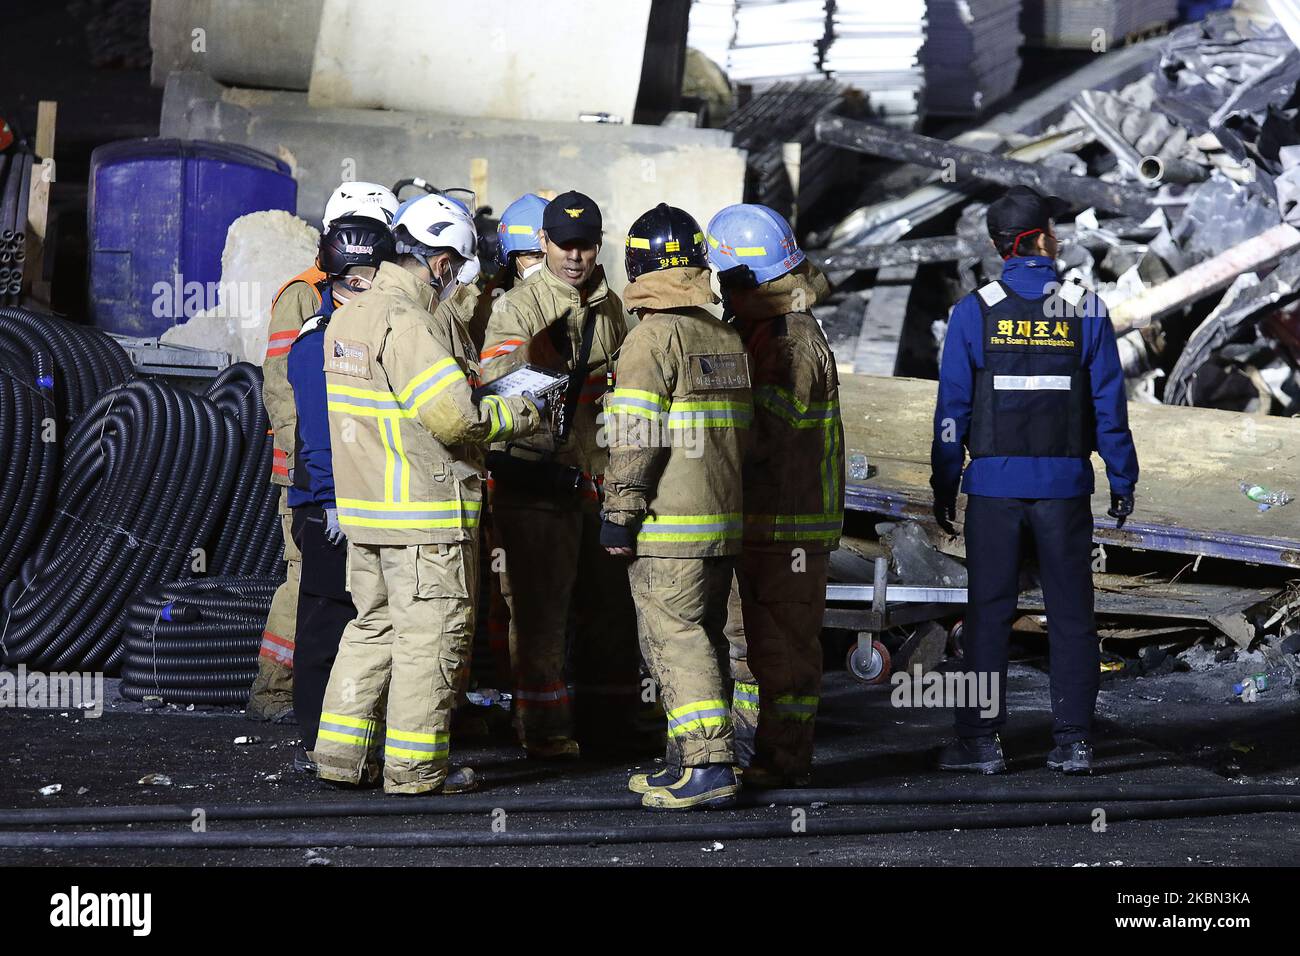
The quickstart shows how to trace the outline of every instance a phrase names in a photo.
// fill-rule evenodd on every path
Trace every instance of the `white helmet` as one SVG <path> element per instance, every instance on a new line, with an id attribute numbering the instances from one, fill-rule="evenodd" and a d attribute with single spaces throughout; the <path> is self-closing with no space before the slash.
<path id="1" fill-rule="evenodd" d="M 404 204 L 393 224 L 398 254 L 411 254 L 425 262 L 439 250 L 451 249 L 465 261 L 455 277 L 459 284 L 469 284 L 477 278 L 480 268 L 477 256 L 477 233 L 473 218 L 462 204 L 438 194 L 430 194 Z"/>
<path id="2" fill-rule="evenodd" d="M 357 215 L 369 217 L 381 221 L 386 225 L 391 224 L 398 210 L 398 201 L 392 191 L 380 184 L 350 181 L 342 183 L 333 193 L 326 204 L 323 219 L 323 226 L 327 230 L 335 219 L 345 216 Z"/>

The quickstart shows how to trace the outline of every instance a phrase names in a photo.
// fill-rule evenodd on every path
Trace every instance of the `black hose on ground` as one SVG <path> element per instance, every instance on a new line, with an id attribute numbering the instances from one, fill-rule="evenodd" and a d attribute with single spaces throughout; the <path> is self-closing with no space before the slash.
<path id="1" fill-rule="evenodd" d="M 662 815 L 653 824 L 586 827 L 547 831 L 518 828 L 496 832 L 489 826 L 444 830 L 332 831 L 316 829 L 205 830 L 91 831 L 64 833 L 0 831 L 0 848 L 85 848 L 218 849 L 332 847 L 388 848 L 562 846 L 566 845 L 659 843 L 732 839 L 766 839 L 844 836 L 951 830 L 1016 828 L 1093 823 L 1095 809 L 1083 803 L 986 810 L 933 811 L 893 815 L 857 815 L 833 818 L 807 817 L 797 829 L 787 817 L 771 821 L 718 821 L 715 815 L 695 817 L 693 822 L 672 823 Z M 1105 808 L 1108 824 L 1133 820 L 1180 819 L 1249 813 L 1300 812 L 1300 796 L 1266 795 L 1149 802 L 1117 802 Z"/>
<path id="2" fill-rule="evenodd" d="M 206 399 L 151 380 L 138 380 L 110 390 L 75 421 L 65 441 L 61 472 L 52 517 L 40 540 L 0 598 L 0 648 L 5 662 L 50 670 L 101 669 L 111 673 L 124 657 L 125 605 L 133 593 L 165 580 L 174 580 L 189 570 L 196 547 L 210 540 L 235 478 L 240 447 L 235 421 Z"/>
<path id="3" fill-rule="evenodd" d="M 931 787 L 891 786 L 755 791 L 742 791 L 738 803 L 740 807 L 853 806 L 891 806 L 908 805 L 1078 803 L 1093 807 L 1115 803 L 1230 799 L 1280 796 L 1300 801 L 1300 789 L 1292 785 L 1238 785 L 1096 784 L 1084 782 L 1063 786 L 1020 786 L 991 783 L 984 785 Z M 247 804 L 220 804 L 203 807 L 207 820 L 253 820 L 475 814 L 500 810 L 510 813 L 560 813 L 641 810 L 640 795 L 614 792 L 597 796 L 510 797 L 497 792 L 412 798 L 378 796 L 341 799 L 297 800 Z M 191 821 L 193 808 L 184 804 L 0 810 L 0 826 L 77 825 Z"/>
<path id="4" fill-rule="evenodd" d="M 168 703 L 245 704 L 256 674 L 262 629 L 281 578 L 271 577 L 224 576 L 195 578 L 166 583 L 141 592 L 128 605 L 124 640 L 125 658 L 122 674 L 121 695 L 131 701 L 157 697 Z"/>
<path id="5" fill-rule="evenodd" d="M 283 541 L 278 514 L 279 489 L 269 482 L 273 452 L 273 442 L 269 420 L 262 401 L 262 369 L 248 363 L 238 363 L 229 367 L 213 380 L 206 396 L 237 422 L 243 445 L 238 475 L 223 522 L 212 545 L 207 573 L 219 576 L 283 576 Z"/>

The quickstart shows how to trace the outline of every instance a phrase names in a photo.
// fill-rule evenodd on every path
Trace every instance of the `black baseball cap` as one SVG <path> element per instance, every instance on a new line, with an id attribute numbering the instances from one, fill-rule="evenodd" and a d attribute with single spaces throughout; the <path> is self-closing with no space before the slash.
<path id="1" fill-rule="evenodd" d="M 597 245 L 601 243 L 603 223 L 601 212 L 594 200 L 578 191 L 568 191 L 550 201 L 543 212 L 542 227 L 550 241 L 560 244 L 576 241 Z"/>
<path id="2" fill-rule="evenodd" d="M 1038 230 L 1046 232 L 1051 222 L 1064 214 L 1071 208 L 1071 204 L 1059 197 L 1042 195 L 1030 187 L 1017 185 L 1011 188 L 999 199 L 990 205 L 987 215 L 987 225 L 990 236 L 995 240 L 1006 240 L 1021 234 Z"/>

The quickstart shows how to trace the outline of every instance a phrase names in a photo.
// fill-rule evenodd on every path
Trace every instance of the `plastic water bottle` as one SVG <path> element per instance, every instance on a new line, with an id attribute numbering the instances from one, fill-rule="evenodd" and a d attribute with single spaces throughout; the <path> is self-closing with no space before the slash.
<path id="1" fill-rule="evenodd" d="M 1284 506 L 1293 500 L 1293 496 L 1287 492 L 1279 490 L 1270 491 L 1259 485 L 1249 483 L 1243 480 L 1239 480 L 1239 487 L 1243 494 L 1251 500 L 1257 503 L 1260 511 L 1265 511 L 1272 507 Z"/>

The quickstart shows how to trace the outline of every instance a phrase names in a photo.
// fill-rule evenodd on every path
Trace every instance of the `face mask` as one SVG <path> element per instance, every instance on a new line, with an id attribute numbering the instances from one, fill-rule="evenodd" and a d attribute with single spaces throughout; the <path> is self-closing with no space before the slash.
<path id="1" fill-rule="evenodd" d="M 543 259 L 535 263 L 535 264 L 524 269 L 521 274 L 521 281 L 527 279 L 533 274 L 539 271 L 545 264 L 545 260 Z"/>

